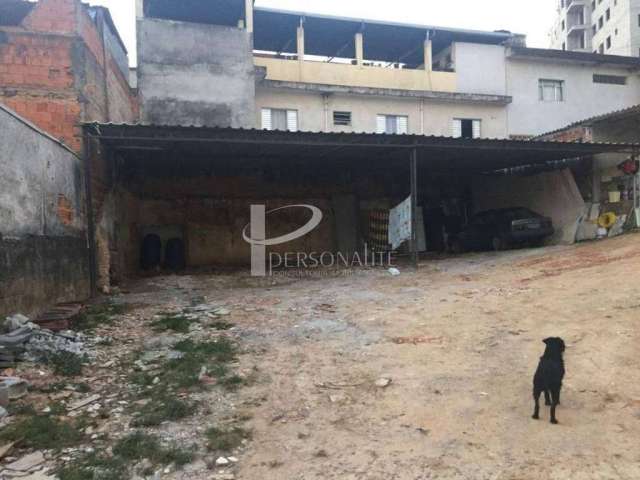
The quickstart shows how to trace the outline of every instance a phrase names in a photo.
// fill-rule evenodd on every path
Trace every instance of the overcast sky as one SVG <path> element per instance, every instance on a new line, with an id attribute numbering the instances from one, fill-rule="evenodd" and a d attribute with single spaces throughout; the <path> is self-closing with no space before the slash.
<path id="1" fill-rule="evenodd" d="M 557 0 L 376 0 L 259 0 L 255 3 L 260 6 L 334 15 L 439 26 L 493 31 L 503 29 L 528 35 L 528 46 L 548 48 L 548 34 L 555 17 Z M 115 22 L 129 50 L 132 64 L 135 64 L 135 0 L 90 0 L 90 4 L 106 6 L 110 9 Z"/>

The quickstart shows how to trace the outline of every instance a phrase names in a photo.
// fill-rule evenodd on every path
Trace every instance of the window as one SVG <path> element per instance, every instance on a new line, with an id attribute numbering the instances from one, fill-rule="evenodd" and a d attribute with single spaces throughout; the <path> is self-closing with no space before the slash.
<path id="1" fill-rule="evenodd" d="M 562 49 L 563 51 L 566 50 L 566 43 L 563 42 L 562 45 Z"/>
<path id="2" fill-rule="evenodd" d="M 608 75 L 594 74 L 593 77 L 593 82 L 602 84 L 621 85 L 626 85 L 627 81 L 627 77 L 623 76 L 612 75 Z"/>
<path id="3" fill-rule="evenodd" d="M 606 10 L 605 17 L 606 15 L 606 20 L 609 21 L 611 17 L 611 12 L 609 8 Z"/>
<path id="4" fill-rule="evenodd" d="M 638 24 L 640 27 L 640 15 L 638 15 Z"/>
<path id="5" fill-rule="evenodd" d="M 473 119 L 453 119 L 452 124 L 452 136 L 456 138 L 466 138 L 470 139 L 475 138 L 480 138 L 481 134 L 481 120 Z"/>
<path id="6" fill-rule="evenodd" d="M 609 49 L 611 48 L 612 44 L 611 36 L 609 36 L 608 38 L 607 36 L 606 43 L 606 48 Z"/>
<path id="7" fill-rule="evenodd" d="M 561 24 L 561 27 L 563 31 L 565 30 L 566 26 L 564 19 Z"/>
<path id="8" fill-rule="evenodd" d="M 604 18 L 601 16 L 598 21 L 598 25 L 599 29 L 602 29 L 604 25 Z"/>
<path id="9" fill-rule="evenodd" d="M 377 133 L 396 134 L 408 134 L 408 116 L 390 115 L 377 115 Z"/>
<path id="10" fill-rule="evenodd" d="M 558 80 L 541 79 L 539 82 L 539 100 L 545 102 L 564 102 L 564 81 Z"/>
<path id="11" fill-rule="evenodd" d="M 591 4 L 592 6 L 592 10 L 595 10 L 596 6 L 596 4 L 595 0 L 593 0 Z"/>
<path id="12" fill-rule="evenodd" d="M 603 54 L 604 52 L 604 44 L 600 44 L 600 46 L 598 48 L 598 52 L 599 54 Z"/>
<path id="13" fill-rule="evenodd" d="M 349 112 L 334 111 L 333 114 L 333 119 L 334 125 L 339 126 L 350 126 L 352 121 L 351 118 L 352 114 Z"/>
<path id="14" fill-rule="evenodd" d="M 592 27 L 592 31 L 593 35 L 596 35 L 597 31 L 597 26 L 595 23 Z"/>
<path id="15" fill-rule="evenodd" d="M 269 130 L 298 131 L 298 111 L 294 110 L 263 108 L 261 113 L 262 121 L 262 129 Z"/>

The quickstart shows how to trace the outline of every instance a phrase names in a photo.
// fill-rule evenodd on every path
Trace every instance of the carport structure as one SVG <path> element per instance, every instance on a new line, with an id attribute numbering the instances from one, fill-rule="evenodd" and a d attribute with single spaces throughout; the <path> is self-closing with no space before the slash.
<path id="1" fill-rule="evenodd" d="M 249 246 L 241 241 L 240 231 L 247 225 L 250 204 L 260 202 L 278 206 L 319 200 L 338 217 L 344 212 L 336 198 L 354 195 L 372 208 L 380 204 L 376 199 L 383 198 L 396 203 L 411 195 L 413 234 L 410 251 L 416 254 L 417 206 L 427 190 L 447 178 L 452 180 L 477 176 L 503 176 L 510 172 L 552 171 L 583 162 L 598 154 L 615 152 L 635 155 L 640 147 L 634 144 L 572 143 L 395 135 L 294 132 L 179 126 L 88 124 L 85 128 L 89 210 L 92 214 L 92 250 L 97 252 L 95 273 L 98 280 L 111 272 L 133 272 L 140 259 L 136 255 L 144 228 L 165 225 L 164 235 L 173 235 L 169 230 L 188 232 L 188 266 L 227 263 L 234 265 L 248 265 Z M 321 229 L 296 248 L 327 249 L 343 245 L 332 230 Z M 285 232 L 302 219 L 290 217 L 274 228 Z M 115 261 L 108 252 L 117 252 Z"/>

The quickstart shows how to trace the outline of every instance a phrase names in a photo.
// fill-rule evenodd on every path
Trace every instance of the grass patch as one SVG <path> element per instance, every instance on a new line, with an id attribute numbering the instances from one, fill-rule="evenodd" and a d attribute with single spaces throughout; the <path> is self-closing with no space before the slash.
<path id="1" fill-rule="evenodd" d="M 212 427 L 207 430 L 205 434 L 207 439 L 207 446 L 210 451 L 221 452 L 230 452 L 242 445 L 242 441 L 246 439 L 251 439 L 251 431 L 238 427 L 226 430 L 219 429 L 215 427 Z"/>
<path id="2" fill-rule="evenodd" d="M 221 338 L 211 342 L 196 343 L 190 340 L 181 341 L 174 348 L 185 355 L 181 358 L 167 361 L 163 366 L 162 378 L 164 382 L 179 388 L 189 388 L 200 384 L 199 377 L 202 368 L 206 366 L 208 375 L 215 377 L 220 380 L 224 379 L 227 375 L 228 369 L 226 364 L 236 359 L 237 347 L 233 342 L 226 338 Z"/>
<path id="3" fill-rule="evenodd" d="M 80 430 L 74 425 L 70 423 L 61 421 L 51 416 L 45 415 L 36 415 L 27 417 L 4 428 L 0 433 L 0 439 L 3 443 L 14 442 L 19 442 L 20 446 L 25 448 L 44 449 L 51 449 L 58 450 L 80 444 L 83 440 L 84 436 Z"/>
<path id="4" fill-rule="evenodd" d="M 55 374 L 60 376 L 73 377 L 80 376 L 83 371 L 83 366 L 84 358 L 81 356 L 71 352 L 66 352 L 64 351 L 53 354 L 48 357 L 48 361 L 52 367 Z"/>
<path id="5" fill-rule="evenodd" d="M 79 331 L 92 331 L 101 326 L 114 324 L 113 323 L 115 316 L 125 314 L 128 310 L 128 306 L 123 304 L 118 304 L 110 302 L 98 304 L 89 306 L 80 313 L 73 323 L 73 329 Z"/>
<path id="6" fill-rule="evenodd" d="M 121 439 L 113 448 L 114 455 L 128 461 L 136 462 L 145 459 L 147 459 L 155 465 L 163 465 L 174 464 L 179 467 L 192 462 L 194 455 L 193 449 L 182 449 L 173 444 L 165 448 L 160 442 L 159 437 L 141 432 L 135 432 Z"/>
<path id="7" fill-rule="evenodd" d="M 193 414 L 195 406 L 194 405 L 173 397 L 167 396 L 158 398 L 154 398 L 141 409 L 138 416 L 132 422 L 133 427 L 150 427 L 157 426 L 166 421 L 176 421 L 189 416 Z"/>
<path id="8" fill-rule="evenodd" d="M 234 327 L 234 324 L 223 321 L 216 321 L 212 323 L 211 322 L 210 327 L 213 329 L 220 331 L 224 331 L 229 330 Z"/>
<path id="9" fill-rule="evenodd" d="M 128 478 L 128 469 L 126 461 L 119 457 L 101 457 L 94 453 L 81 458 L 61 469 L 57 473 L 60 480 L 122 480 Z"/>
<path id="10" fill-rule="evenodd" d="M 188 333 L 191 324 L 196 322 L 196 321 L 180 314 L 164 314 L 158 319 L 151 323 L 152 327 L 156 332 L 171 331 L 179 333 Z"/>

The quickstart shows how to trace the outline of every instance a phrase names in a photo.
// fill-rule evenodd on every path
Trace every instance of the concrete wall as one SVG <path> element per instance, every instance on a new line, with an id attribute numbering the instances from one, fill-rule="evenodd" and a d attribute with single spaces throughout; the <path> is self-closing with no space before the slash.
<path id="1" fill-rule="evenodd" d="M 83 172 L 80 159 L 69 150 L 8 110 L 0 107 L 0 318 L 10 313 L 20 311 L 24 313 L 36 312 L 53 303 L 86 299 L 89 295 L 88 251 L 85 233 L 85 203 Z"/>
<path id="2" fill-rule="evenodd" d="M 512 207 L 525 207 L 545 216 L 552 218 L 556 232 L 551 242 L 556 243 L 570 244 L 575 242 L 577 223 L 584 213 L 585 203 L 579 191 L 572 173 L 568 170 L 563 170 L 530 176 L 480 177 L 473 178 L 472 190 L 476 212 L 492 209 Z"/>
<path id="3" fill-rule="evenodd" d="M 454 92 L 462 90 L 456 88 L 456 74 L 451 72 L 434 72 L 423 69 L 404 69 L 386 68 L 375 66 L 354 65 L 342 63 L 331 63 L 320 61 L 301 61 L 262 57 L 256 56 L 254 60 L 255 65 L 267 68 L 267 79 L 283 81 L 376 88 L 405 89 L 405 90 Z"/>
<path id="4" fill-rule="evenodd" d="M 150 123 L 217 126 L 250 127 L 254 126 L 255 96 L 255 77 L 252 52 L 252 36 L 244 30 L 225 26 L 197 24 L 145 18 L 138 18 L 138 86 L 140 94 L 142 120 Z"/>
<path id="5" fill-rule="evenodd" d="M 261 128 L 260 112 L 262 108 L 279 108 L 299 110 L 299 129 L 307 131 L 324 131 L 327 123 L 329 132 L 376 132 L 376 119 L 378 114 L 405 115 L 409 116 L 409 134 L 441 135 L 450 136 L 452 119 L 459 118 L 482 119 L 482 136 L 488 138 L 503 138 L 507 136 L 507 121 L 505 108 L 501 106 L 437 102 L 432 100 L 412 99 L 393 97 L 363 96 L 335 94 L 327 98 L 327 113 L 325 118 L 325 104 L 322 94 L 315 92 L 298 92 L 266 88 L 258 86 L 256 94 L 256 113 L 253 126 Z M 333 111 L 345 111 L 352 112 L 352 126 L 334 126 L 333 121 Z"/>
<path id="6" fill-rule="evenodd" d="M 507 59 L 507 69 L 508 79 L 507 94 L 513 97 L 513 103 L 508 106 L 509 135 L 539 135 L 565 126 L 571 123 L 593 116 L 628 107 L 640 103 L 640 79 L 636 73 L 632 73 L 622 68 L 609 68 L 568 63 L 563 64 L 532 60 Z M 539 79 L 564 80 L 564 102 L 542 102 L 539 98 Z M 618 75 L 627 77 L 627 85 L 619 85 L 597 84 L 593 82 L 593 74 Z"/>
<path id="7" fill-rule="evenodd" d="M 455 50 L 457 85 L 457 91 L 461 92 L 486 94 L 505 95 L 506 89 L 506 79 L 505 48 L 502 46 L 465 43 L 455 43 Z"/>

